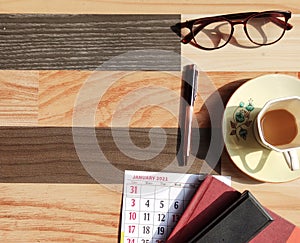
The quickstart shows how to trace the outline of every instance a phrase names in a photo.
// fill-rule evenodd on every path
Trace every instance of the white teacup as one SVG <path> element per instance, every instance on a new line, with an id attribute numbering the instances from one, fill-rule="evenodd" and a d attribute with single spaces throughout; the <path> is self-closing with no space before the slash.
<path id="1" fill-rule="evenodd" d="M 267 148 L 275 151 L 282 152 L 287 162 L 292 170 L 299 170 L 299 160 L 297 150 L 300 149 L 300 96 L 291 96 L 289 97 L 274 99 L 267 102 L 257 116 L 254 128 L 254 133 L 256 138 L 260 144 Z"/>

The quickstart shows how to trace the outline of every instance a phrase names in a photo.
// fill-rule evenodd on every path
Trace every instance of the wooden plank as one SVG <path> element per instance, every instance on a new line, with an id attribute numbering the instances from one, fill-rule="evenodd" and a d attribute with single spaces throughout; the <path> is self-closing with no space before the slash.
<path id="1" fill-rule="evenodd" d="M 0 238 L 7 243 L 24 242 L 110 242 L 117 242 L 121 203 L 122 194 L 107 188 L 98 184 L 91 185 L 73 184 L 15 184 L 0 184 L 0 190 L 1 194 L 0 203 L 0 220 L 1 224 L 0 229 Z"/>
<path id="2" fill-rule="evenodd" d="M 121 173 L 125 170 L 146 170 L 153 171 L 164 170 L 174 161 L 176 167 L 170 167 L 169 171 L 173 172 L 185 170 L 188 172 L 198 173 L 201 169 L 203 163 L 215 164 L 214 161 L 205 160 L 210 146 L 210 133 L 209 129 L 200 129 L 199 133 L 201 137 L 199 144 L 192 151 L 192 155 L 197 157 L 191 159 L 188 167 L 184 168 L 178 166 L 176 155 L 178 150 L 180 141 L 177 134 L 177 129 L 173 128 L 165 129 L 163 131 L 159 128 L 132 128 L 130 129 L 122 128 L 76 128 L 75 133 L 71 127 L 0 127 L 0 149 L 1 153 L 0 160 L 0 183 L 70 183 L 91 184 L 95 183 L 106 184 L 122 184 L 124 178 L 120 177 L 116 178 L 111 176 L 114 172 L 110 169 L 114 169 Z M 212 174 L 220 172 L 220 163 L 210 169 Z M 99 174 L 94 176 L 88 166 L 92 163 Z M 130 155 L 140 153 L 142 149 L 142 155 L 138 157 Z M 148 138 L 151 131 L 152 141 Z M 92 139 L 95 133 L 96 142 Z M 199 136 L 193 138 L 200 140 Z M 195 140 L 192 143 L 197 144 Z M 102 157 L 99 148 L 103 154 Z"/>
<path id="3" fill-rule="evenodd" d="M 77 70 L 25 71 L 1 70 L 0 87 L 2 95 L 0 102 L 0 120 L 2 126 L 51 126 L 70 127 L 78 125 L 89 127 L 150 127 L 178 128 L 181 81 L 180 72 L 147 71 L 129 72 L 113 72 Z M 198 94 L 195 105 L 195 116 L 201 129 L 211 127 L 209 114 L 205 103 L 212 99 L 215 92 L 219 93 L 224 104 L 241 82 L 262 75 L 275 72 L 200 72 Z M 78 114 L 82 118 L 80 124 L 73 124 L 74 110 L 76 103 L 80 109 Z M 78 102 L 78 96 L 83 87 L 86 91 L 82 102 Z M 92 122 L 87 122 L 88 112 L 92 112 Z M 296 72 L 282 72 L 291 75 L 298 77 Z M 110 77 L 113 82 L 108 84 Z"/>
<path id="4" fill-rule="evenodd" d="M 179 72 L 148 71 L 144 72 L 108 72 L 98 71 L 94 72 L 84 71 L 41 71 L 39 81 L 39 125 L 44 126 L 83 126 L 88 127 L 92 126 L 101 127 L 158 127 L 156 126 L 177 128 L 180 97 L 181 77 Z M 82 117 L 80 124 L 74 120 L 74 116 L 78 116 Z M 87 113 L 92 113 L 90 117 Z"/>
<path id="5" fill-rule="evenodd" d="M 41 14 L 32 15 L 32 14 L 15 15 L 3 14 L 0 17 L 0 69 L 46 70 L 78 69 L 80 70 L 84 69 L 93 70 L 100 68 L 107 70 L 179 70 L 180 66 L 180 45 L 169 27 L 180 19 L 180 15 L 140 15 L 61 15 L 55 14 L 51 15 Z"/>
<path id="6" fill-rule="evenodd" d="M 246 11 L 253 11 L 279 9 L 289 9 L 300 14 L 299 0 L 290 0 L 286 1 L 276 0 L 255 0 L 251 1 L 233 0 L 216 0 L 212 2 L 208 2 L 204 0 L 192 0 L 188 1 L 176 0 L 151 0 L 147 1 L 131 0 L 109 0 L 111 1 L 101 0 L 94 1 L 92 0 L 53 0 L 46 5 L 38 0 L 27 0 L 23 1 L 15 0 L 5 1 L 7 0 L 0 0 L 0 11 L 10 13 L 73 13 L 123 13 L 127 14 L 154 13 L 167 13 L 171 14 L 176 13 L 224 13 L 229 11 L 233 12 Z"/>
<path id="7" fill-rule="evenodd" d="M 73 112 L 77 96 L 80 89 L 87 79 L 91 76 L 92 72 L 82 70 L 78 71 L 72 70 L 74 71 L 39 71 L 39 88 L 38 111 L 38 122 L 40 126 L 64 126 L 68 127 L 72 126 L 72 120 Z"/>
<path id="8" fill-rule="evenodd" d="M 102 185 L 62 184 L 19 184 L 9 183 L 7 184 L 0 184 L 1 197 L 0 202 L 1 209 L 0 213 L 1 231 L 1 238 L 9 243 L 18 242 L 33 242 L 37 241 L 48 242 L 118 242 L 118 230 L 120 219 L 121 197 L 121 193 L 112 190 Z M 299 195 L 295 192 L 299 186 L 299 180 L 290 183 L 276 184 L 259 184 L 237 171 L 237 167 L 227 172 L 239 175 L 233 182 L 233 186 L 239 190 L 250 189 L 253 194 L 258 198 L 261 203 L 297 225 L 300 225 L 300 219 L 298 214 L 295 210 L 299 207 Z"/>
<path id="9" fill-rule="evenodd" d="M 39 78 L 39 126 L 62 126 L 109 127 L 153 127 L 178 128 L 181 82 L 181 72 L 145 71 L 132 72 L 76 71 L 52 71 L 41 71 Z M 206 128 L 211 127 L 209 114 L 207 104 L 212 103 L 222 105 L 226 103 L 230 96 L 241 83 L 255 77 L 275 72 L 201 72 L 199 76 L 198 93 L 194 111 L 196 119 L 200 128 Z M 297 72 L 283 72 L 289 75 L 297 76 Z M 74 116 L 79 116 L 79 122 L 74 121 Z M 220 94 L 220 96 L 213 96 L 214 92 Z M 73 113 L 76 106 L 77 108 L 77 114 Z M 88 113 L 92 113 L 91 117 Z"/>
<path id="10" fill-rule="evenodd" d="M 1 96 L 0 101 L 0 126 L 33 126 L 37 125 L 38 121 L 38 90 L 39 82 L 38 78 L 39 74 L 37 71 L 18 71 L 10 70 L 6 71 L 0 70 L 0 92 Z"/>

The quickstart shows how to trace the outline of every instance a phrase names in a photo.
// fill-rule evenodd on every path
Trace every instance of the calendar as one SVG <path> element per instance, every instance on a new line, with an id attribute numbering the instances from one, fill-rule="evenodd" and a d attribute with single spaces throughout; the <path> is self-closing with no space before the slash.
<path id="1" fill-rule="evenodd" d="M 125 171 L 123 193 L 121 228 L 120 243 L 164 243 L 173 229 L 201 183 L 204 179 L 205 175 L 186 174 L 159 172 L 131 171 Z M 221 176 L 216 176 L 217 178 L 230 185 L 230 178 Z"/>

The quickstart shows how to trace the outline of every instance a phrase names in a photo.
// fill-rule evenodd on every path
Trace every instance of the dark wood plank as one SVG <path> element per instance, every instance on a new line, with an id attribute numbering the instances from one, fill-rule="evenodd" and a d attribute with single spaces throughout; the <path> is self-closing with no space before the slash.
<path id="1" fill-rule="evenodd" d="M 106 171 L 106 162 L 100 158 L 98 150 L 93 143 L 92 135 L 95 131 L 97 144 L 101 149 L 107 161 L 115 168 L 122 172 L 126 169 L 135 170 L 160 171 L 167 167 L 176 157 L 178 138 L 176 128 L 170 128 L 164 129 L 166 136 L 166 142 L 164 147 L 161 152 L 161 147 L 157 146 L 145 153 L 144 159 L 134 158 L 123 153 L 116 145 L 116 141 L 120 141 L 124 142 L 127 138 L 127 129 L 121 128 L 100 128 L 76 128 L 77 140 L 73 139 L 74 132 L 71 127 L 0 127 L 0 183 L 97 183 L 84 168 L 79 158 L 78 150 L 75 146 L 74 141 L 79 142 L 84 149 L 84 152 L 87 156 L 87 163 L 95 163 L 102 171 L 108 179 L 102 182 L 106 184 L 113 183 L 115 184 L 122 183 L 123 178 L 110 178 L 111 171 Z M 209 145 L 210 129 L 200 129 L 201 141 L 197 152 L 195 151 L 197 157 L 189 169 L 180 167 L 182 172 L 199 173 L 204 162 Z M 150 145 L 149 132 L 150 128 L 131 128 L 129 132 L 132 142 L 137 146 L 141 148 L 145 148 Z M 162 130 L 157 128 L 152 128 L 151 132 L 155 139 L 159 139 L 164 136 Z M 220 165 L 218 164 L 211 173 L 220 173 Z M 135 152 L 133 147 L 125 145 L 125 149 Z M 154 158 L 150 158 L 153 154 Z"/>
<path id="2" fill-rule="evenodd" d="M 0 69 L 48 70 L 77 69 L 84 69 L 93 70 L 99 68 L 103 70 L 180 70 L 180 43 L 176 35 L 170 30 L 170 26 L 180 21 L 180 15 L 154 15 L 149 14 L 139 15 L 83 15 L 19 14 L 0 14 Z"/>

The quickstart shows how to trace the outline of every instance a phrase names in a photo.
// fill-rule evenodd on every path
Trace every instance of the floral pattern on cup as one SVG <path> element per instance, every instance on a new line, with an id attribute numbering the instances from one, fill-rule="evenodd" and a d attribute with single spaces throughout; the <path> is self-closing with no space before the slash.
<path id="1" fill-rule="evenodd" d="M 239 140 L 241 137 L 244 141 L 245 140 L 247 139 L 248 131 L 253 121 L 250 116 L 251 112 L 255 109 L 253 105 L 253 100 L 249 99 L 247 104 L 245 104 L 242 100 L 239 105 L 234 111 L 232 119 L 230 122 L 231 130 L 230 135 L 234 135 Z"/>

